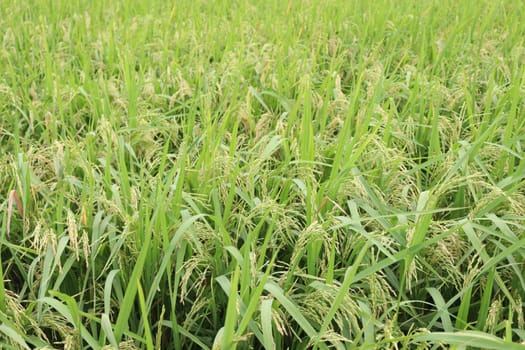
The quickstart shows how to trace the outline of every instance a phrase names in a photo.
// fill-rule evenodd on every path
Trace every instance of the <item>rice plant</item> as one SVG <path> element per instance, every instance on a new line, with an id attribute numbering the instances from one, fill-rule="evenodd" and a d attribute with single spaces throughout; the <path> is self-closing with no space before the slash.
<path id="1" fill-rule="evenodd" d="M 525 21 L 525 2 L 505 0 L 298 1 L 204 0 L 151 1 L 123 0 L 4 0 L 0 6 L 0 180 L 0 347 L 7 349 L 201 349 L 213 350 L 392 349 L 525 349 Z"/>

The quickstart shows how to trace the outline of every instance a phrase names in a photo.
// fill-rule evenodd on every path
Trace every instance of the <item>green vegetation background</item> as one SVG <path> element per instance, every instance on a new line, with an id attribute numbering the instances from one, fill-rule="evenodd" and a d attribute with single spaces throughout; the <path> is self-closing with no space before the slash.
<path id="1" fill-rule="evenodd" d="M 449 348 L 523 349 L 524 330 L 525 185 L 525 86 L 524 1 L 443 1 L 271 0 L 267 1 L 3 0 L 0 7 L 0 341 L 4 349 L 52 348 L 239 349 L 430 349 Z"/>

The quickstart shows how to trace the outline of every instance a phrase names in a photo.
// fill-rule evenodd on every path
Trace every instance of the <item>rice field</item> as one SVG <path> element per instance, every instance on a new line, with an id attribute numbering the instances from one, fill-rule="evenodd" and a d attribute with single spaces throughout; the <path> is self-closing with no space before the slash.
<path id="1" fill-rule="evenodd" d="M 525 2 L 507 0 L 376 0 L 266 0 L 151 0 L 2 0 L 0 10 L 0 349 L 204 349 L 209 350 L 486 349 L 525 350 Z"/>

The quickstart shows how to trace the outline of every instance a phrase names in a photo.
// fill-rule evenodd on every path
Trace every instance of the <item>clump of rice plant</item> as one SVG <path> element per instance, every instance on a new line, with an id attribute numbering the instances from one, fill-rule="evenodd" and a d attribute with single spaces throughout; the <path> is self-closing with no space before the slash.
<path id="1" fill-rule="evenodd" d="M 524 349 L 525 170 L 524 147 L 525 30 L 523 2 L 489 1 L 270 1 L 81 1 L 5 0 L 0 7 L 0 180 L 0 347 L 8 349 L 298 349 Z"/>

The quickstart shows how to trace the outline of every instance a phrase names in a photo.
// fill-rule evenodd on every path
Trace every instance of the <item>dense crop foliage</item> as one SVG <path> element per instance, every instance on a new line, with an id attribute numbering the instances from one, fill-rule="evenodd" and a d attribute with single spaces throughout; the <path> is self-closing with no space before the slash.
<path id="1" fill-rule="evenodd" d="M 523 349 L 525 281 L 525 5 L 522 1 L 484 0 L 270 1 L 3 0 L 0 5 L 0 341 L 2 348 L 127 349 L 427 349 L 452 348 Z"/>

